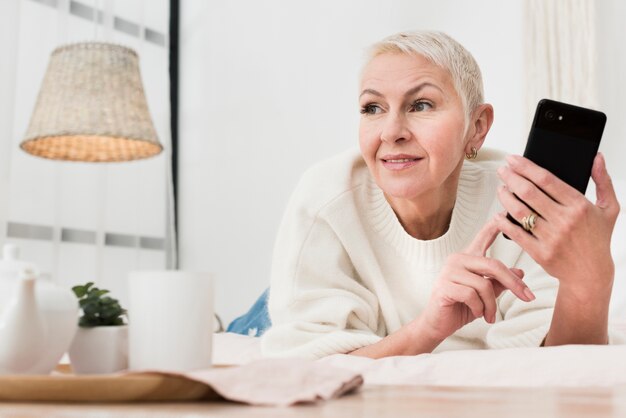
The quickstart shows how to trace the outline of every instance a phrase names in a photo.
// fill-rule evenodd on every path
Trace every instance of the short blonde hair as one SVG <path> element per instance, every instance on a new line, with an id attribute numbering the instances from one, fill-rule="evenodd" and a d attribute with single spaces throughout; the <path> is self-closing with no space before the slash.
<path id="1" fill-rule="evenodd" d="M 438 66 L 449 72 L 452 78 L 454 86 L 462 101 L 466 115 L 466 124 L 472 111 L 484 101 L 483 85 L 481 71 L 473 56 L 460 44 L 448 35 L 442 32 L 434 31 L 413 31 L 411 32 L 401 32 L 390 36 L 372 45 L 368 50 L 366 65 L 373 59 L 381 54 L 390 53 L 419 54 Z"/>

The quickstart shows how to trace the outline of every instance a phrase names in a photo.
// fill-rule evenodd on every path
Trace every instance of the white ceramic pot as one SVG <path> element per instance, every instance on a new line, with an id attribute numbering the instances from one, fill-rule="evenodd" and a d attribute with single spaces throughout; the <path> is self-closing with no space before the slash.
<path id="1" fill-rule="evenodd" d="M 101 374 L 117 372 L 128 368 L 128 325 L 121 326 L 101 326 L 89 328 L 79 327 L 69 351 L 70 363 L 75 374 Z"/>
<path id="2" fill-rule="evenodd" d="M 0 261 L 0 374 L 50 374 L 69 347 L 77 328 L 77 319 L 79 308 L 78 302 L 72 291 L 41 278 L 37 278 L 34 290 L 36 300 L 24 304 L 19 297 L 23 283 L 20 277 L 27 272 L 31 276 L 37 276 L 36 267 L 29 263 L 19 260 L 19 249 L 14 245 L 8 244 L 3 247 L 3 255 Z M 35 322 L 39 322 L 27 311 L 34 308 L 37 310 L 43 326 L 43 330 L 34 332 Z M 41 345 L 33 343 L 33 334 L 39 334 L 43 340 Z M 19 324 L 23 321 L 29 323 L 29 327 Z M 32 357 L 25 362 L 28 353 Z"/>

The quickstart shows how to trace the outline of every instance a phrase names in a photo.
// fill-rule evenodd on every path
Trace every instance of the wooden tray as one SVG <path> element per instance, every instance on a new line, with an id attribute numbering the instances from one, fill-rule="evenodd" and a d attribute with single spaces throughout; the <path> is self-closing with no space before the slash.
<path id="1" fill-rule="evenodd" d="M 157 374 L 143 373 L 141 374 L 84 375 L 62 374 L 42 376 L 0 376 L 0 401 L 9 402 L 139 402 L 217 400 L 221 398 L 207 385 L 180 377 Z"/>

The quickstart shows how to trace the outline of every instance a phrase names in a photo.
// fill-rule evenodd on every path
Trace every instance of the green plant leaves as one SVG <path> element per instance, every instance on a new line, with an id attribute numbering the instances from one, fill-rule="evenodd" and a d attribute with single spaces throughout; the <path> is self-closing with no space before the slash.
<path id="1" fill-rule="evenodd" d="M 84 314 L 79 319 L 79 326 L 84 327 L 124 325 L 124 321 L 123 317 L 128 312 L 121 307 L 117 299 L 107 296 L 102 296 L 110 292 L 108 290 L 100 289 L 93 287 L 94 282 L 89 282 L 84 285 L 78 285 L 71 288 L 79 300 L 79 304 Z"/>
<path id="2" fill-rule="evenodd" d="M 79 299 L 88 293 L 90 287 L 95 283 L 92 282 L 88 282 L 87 284 L 83 285 L 79 285 L 72 287 L 72 289 L 75 294 Z"/>

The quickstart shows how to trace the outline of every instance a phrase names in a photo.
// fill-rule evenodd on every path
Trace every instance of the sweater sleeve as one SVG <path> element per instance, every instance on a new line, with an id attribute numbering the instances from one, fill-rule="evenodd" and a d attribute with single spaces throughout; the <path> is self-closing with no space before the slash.
<path id="1" fill-rule="evenodd" d="M 525 302 L 519 299 L 510 291 L 504 292 L 498 300 L 498 307 L 502 320 L 491 326 L 486 338 L 488 348 L 535 347 L 539 347 L 549 331 L 558 291 L 558 280 L 550 276 L 526 253 L 522 253 L 516 266 L 524 270 L 525 274 L 524 281 L 535 295 L 536 299 L 530 302 Z M 626 338 L 621 332 L 609 329 L 609 344 L 626 344 Z"/>
<path id="2" fill-rule="evenodd" d="M 295 200 L 288 207 L 278 234 L 273 259 L 269 303 L 269 309 L 272 326 L 262 337 L 261 345 L 264 355 L 271 356 L 318 358 L 337 353 L 346 353 L 378 341 L 382 338 L 377 334 L 379 309 L 377 299 L 373 293 L 364 286 L 357 274 L 348 254 L 336 232 L 325 218 Z"/>

